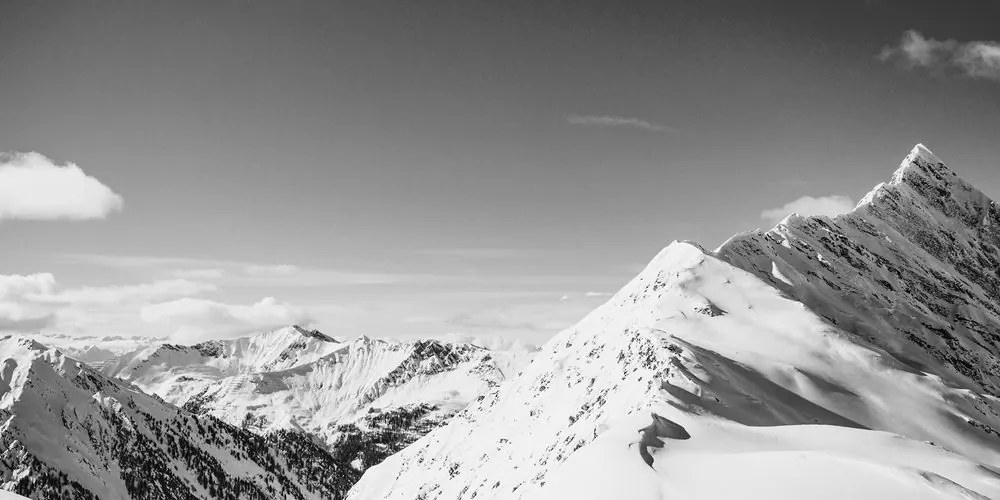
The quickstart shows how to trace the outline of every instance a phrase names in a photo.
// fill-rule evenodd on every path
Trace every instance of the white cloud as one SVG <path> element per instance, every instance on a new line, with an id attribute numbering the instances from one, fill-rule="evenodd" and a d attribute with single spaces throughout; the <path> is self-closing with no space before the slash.
<path id="1" fill-rule="evenodd" d="M 574 324 L 593 309 L 593 304 L 586 301 L 563 300 L 559 299 L 534 303 L 518 303 L 471 310 L 457 314 L 447 320 L 453 332 L 465 334 L 499 334 L 534 340 L 548 337 L 557 332 Z"/>
<path id="2" fill-rule="evenodd" d="M 818 197 L 804 196 L 779 207 L 765 210 L 761 212 L 761 218 L 771 223 L 777 223 L 791 213 L 796 213 L 802 216 L 823 215 L 831 217 L 853 211 L 855 204 L 850 197 L 838 195 L 831 195 Z"/>
<path id="3" fill-rule="evenodd" d="M 403 273 L 367 272 L 354 270 L 331 268 L 303 267 L 287 264 L 262 264 L 249 261 L 132 255 L 68 253 L 59 255 L 62 260 L 75 263 L 89 264 L 112 268 L 135 269 L 147 269 L 181 278 L 204 279 L 219 279 L 221 286 L 305 287 L 359 285 L 374 285 L 403 282 L 421 282 L 444 279 L 439 276 Z"/>
<path id="4" fill-rule="evenodd" d="M 450 333 L 432 335 L 439 340 L 447 342 L 460 343 L 469 343 L 483 347 L 495 352 L 531 353 L 539 350 L 539 345 L 517 337 L 507 336 L 496 334 L 484 334 L 476 335 L 456 333 Z M 408 337 L 396 337 L 401 340 L 408 340 Z"/>
<path id="5" fill-rule="evenodd" d="M 941 41 L 925 37 L 914 29 L 904 32 L 898 45 L 884 47 L 878 57 L 883 61 L 896 63 L 908 68 L 918 67 L 945 74 L 957 72 L 966 76 L 1000 81 L 1000 42 L 986 41 L 961 42 L 950 39 Z"/>
<path id="6" fill-rule="evenodd" d="M 287 264 L 281 264 L 279 265 L 250 265 L 245 268 L 244 271 L 247 275 L 254 276 L 285 276 L 297 273 L 300 269 L 296 266 Z"/>
<path id="7" fill-rule="evenodd" d="M 49 273 L 37 273 L 26 275 L 0 275 L 0 300 L 18 297 L 28 294 L 49 294 L 55 287 L 55 279 L 53 275 Z"/>
<path id="8" fill-rule="evenodd" d="M 529 258 L 533 259 L 548 258 L 558 255 L 558 251 L 545 249 L 512 248 L 494 247 L 455 247 L 453 248 L 432 248 L 419 251 L 420 255 L 455 259 L 478 260 L 495 260 Z"/>
<path id="9" fill-rule="evenodd" d="M 628 127 L 657 132 L 672 131 L 670 127 L 646 121 L 638 118 L 603 115 L 574 115 L 576 114 L 565 117 L 567 122 L 574 125 L 606 127 Z"/>
<path id="10" fill-rule="evenodd" d="M 217 279 L 221 278 L 225 275 L 225 271 L 222 269 L 179 269 L 173 271 L 172 275 L 177 278 L 186 279 Z"/>
<path id="11" fill-rule="evenodd" d="M 0 154 L 0 219 L 50 220 L 59 219 L 79 220 L 104 218 L 113 211 L 121 210 L 123 203 L 122 197 L 71 162 L 61 167 L 37 152 Z"/>
<path id="12" fill-rule="evenodd" d="M 305 310 L 271 297 L 267 297 L 251 305 L 229 304 L 203 299 L 185 298 L 163 303 L 147 305 L 141 309 L 141 317 L 143 321 L 169 326 L 173 332 L 171 338 L 178 342 L 196 342 L 219 336 L 234 336 L 294 324 L 308 324 L 313 321 Z"/>
<path id="13" fill-rule="evenodd" d="M 129 302 L 148 302 L 192 295 L 214 290 L 215 286 L 204 283 L 181 279 L 171 279 L 131 285 L 90 286 L 67 289 L 56 293 L 43 293 L 27 294 L 26 298 L 35 302 L 74 304 L 86 305 L 91 304 L 119 304 Z"/>
<path id="14" fill-rule="evenodd" d="M 55 280 L 53 275 L 48 273 L 39 273 L 26 275 L 0 275 L 0 331 L 37 331 L 51 325 L 56 317 L 47 308 L 24 301 L 24 296 L 30 294 L 40 294 L 51 293 L 55 286 Z"/>
<path id="15" fill-rule="evenodd" d="M 88 325 L 117 329 L 126 327 L 119 321 L 130 316 L 138 320 L 138 306 L 157 301 L 193 295 L 215 289 L 213 285 L 186 280 L 177 279 L 127 285 L 93 286 L 60 289 L 54 276 L 48 272 L 24 275 L 0 275 L 0 331 L 34 331 L 55 328 L 66 331 L 83 331 Z"/>

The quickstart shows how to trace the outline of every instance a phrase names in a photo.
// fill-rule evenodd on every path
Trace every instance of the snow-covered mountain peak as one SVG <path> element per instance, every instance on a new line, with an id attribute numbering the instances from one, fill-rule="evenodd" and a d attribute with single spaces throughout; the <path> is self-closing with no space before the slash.
<path id="1" fill-rule="evenodd" d="M 328 342 L 339 342 L 338 340 L 332 337 L 328 336 L 316 329 L 310 330 L 304 328 L 298 325 L 290 325 L 289 329 L 294 331 L 299 334 L 306 337 L 313 338 Z"/>
<path id="2" fill-rule="evenodd" d="M 99 369 L 107 375 L 137 383 L 146 391 L 154 393 L 175 404 L 182 404 L 192 395 L 204 390 L 207 385 L 226 377 L 285 370 L 310 363 L 341 349 L 347 345 L 317 331 L 310 331 L 297 326 L 290 326 L 256 335 L 229 340 L 213 340 L 190 346 L 170 344 L 158 344 L 136 350 L 99 365 Z"/>
<path id="3" fill-rule="evenodd" d="M 888 351 L 917 369 L 936 373 L 953 383 L 1000 397 L 1000 338 L 993 334 L 1000 326 L 1000 213 L 999 205 L 958 176 L 925 147 L 917 145 L 889 180 L 873 189 L 853 212 L 833 218 L 819 217 L 792 218 L 768 231 L 745 233 L 730 239 L 715 252 L 722 258 L 753 273 L 806 304 L 838 326 L 856 335 L 859 341 Z"/>
<path id="4" fill-rule="evenodd" d="M 922 144 L 917 144 L 892 175 L 890 181 L 879 185 L 866 195 L 858 205 L 858 209 L 880 201 L 884 203 L 910 205 L 910 210 L 919 210 L 929 207 L 942 211 L 945 216 L 955 219 L 964 219 L 970 216 L 977 216 L 988 210 L 992 202 L 988 197 L 958 175 L 939 158 Z"/>
<path id="5" fill-rule="evenodd" d="M 49 348 L 31 337 L 23 335 L 18 335 L 8 335 L 0 338 L 0 343 L 3 343 L 7 347 L 15 345 L 24 350 L 35 353 L 49 350 Z"/>
<path id="6" fill-rule="evenodd" d="M 923 143 L 917 143 L 911 150 L 904 160 L 903 165 L 911 163 L 918 159 L 925 163 L 935 164 L 935 165 L 944 163 L 928 148 Z"/>
<path id="7" fill-rule="evenodd" d="M 925 148 L 917 148 L 905 163 L 899 182 L 889 181 L 852 213 L 836 217 L 789 217 L 770 230 L 737 234 L 710 255 L 693 243 L 672 242 L 610 300 L 546 343 L 527 368 L 436 430 L 366 473 L 348 498 L 455 500 L 485 499 L 741 498 L 753 490 L 768 498 L 1000 498 L 1000 484 L 990 466 L 1000 463 L 1000 336 L 997 224 L 967 225 L 968 213 L 994 220 L 996 204 L 970 196 L 957 175 L 937 180 L 944 168 Z"/>
<path id="8" fill-rule="evenodd" d="M 641 273 L 641 275 L 663 270 L 668 270 L 680 271 L 684 269 L 694 267 L 703 261 L 706 253 L 702 247 L 696 243 L 688 241 L 684 241 L 674 240 L 658 252 Z"/>
<path id="9" fill-rule="evenodd" d="M 946 166 L 943 161 L 923 145 L 918 143 L 904 159 L 897 170 L 892 175 L 889 185 L 916 184 L 931 184 L 938 188 L 947 189 L 960 185 L 969 186 Z"/>

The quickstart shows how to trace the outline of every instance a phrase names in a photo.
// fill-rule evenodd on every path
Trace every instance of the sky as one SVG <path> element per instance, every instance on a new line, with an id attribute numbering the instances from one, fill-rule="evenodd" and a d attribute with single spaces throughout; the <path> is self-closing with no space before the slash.
<path id="1" fill-rule="evenodd" d="M 163 336 L 185 342 L 239 335 L 288 323 L 308 324 L 336 336 L 495 336 L 539 342 L 575 322 L 633 276 L 661 248 L 674 239 L 696 240 L 711 250 L 735 232 L 769 226 L 789 212 L 833 214 L 847 210 L 874 185 L 887 179 L 914 144 L 924 143 L 968 181 L 996 199 L 1000 194 L 1000 5 L 995 2 L 831 1 L 696 2 L 486 1 L 175 1 L 7 1 L 0 3 L 0 152 L 0 330 Z"/>

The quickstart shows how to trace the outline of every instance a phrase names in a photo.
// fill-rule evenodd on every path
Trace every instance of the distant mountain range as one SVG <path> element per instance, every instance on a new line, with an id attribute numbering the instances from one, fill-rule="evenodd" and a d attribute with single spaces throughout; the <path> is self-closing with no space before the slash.
<path id="1" fill-rule="evenodd" d="M 492 352 L 475 345 L 431 340 L 396 342 L 361 337 L 344 343 L 314 330 L 293 326 L 254 336 L 187 346 L 155 342 L 118 355 L 101 343 L 109 340 L 121 344 L 122 338 L 95 338 L 89 347 L 76 342 L 68 347 L 73 354 L 111 353 L 87 364 L 27 337 L 6 337 L 0 347 L 11 373 L 4 372 L 4 407 L 11 418 L 1 435 L 9 447 L 0 468 L 6 489 L 39 498 L 176 498 L 179 491 L 192 498 L 341 498 L 363 471 L 446 421 L 475 398 L 497 385 L 524 360 L 525 353 Z M 58 342 L 72 341 L 69 337 L 49 336 Z M 62 451 L 62 435 L 71 444 Z"/>
<path id="2" fill-rule="evenodd" d="M 183 498 L 335 498 L 345 489 L 343 469 L 324 448 L 307 435 L 295 432 L 274 433 L 265 438 L 208 416 L 200 416 L 179 409 L 124 382 L 110 379 L 84 364 L 27 337 L 12 336 L 0 339 L 0 350 L 4 358 L 0 381 L 0 446 L 0 476 L 3 488 L 32 498 L 168 499 Z"/>

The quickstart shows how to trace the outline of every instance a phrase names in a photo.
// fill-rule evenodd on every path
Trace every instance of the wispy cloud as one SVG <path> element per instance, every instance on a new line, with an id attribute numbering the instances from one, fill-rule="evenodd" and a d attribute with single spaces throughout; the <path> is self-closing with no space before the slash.
<path id="1" fill-rule="evenodd" d="M 174 277 L 184 279 L 219 279 L 226 275 L 224 269 L 178 269 L 171 272 Z"/>
<path id="2" fill-rule="evenodd" d="M 883 47 L 879 57 L 882 61 L 894 63 L 906 68 L 923 68 L 933 72 L 944 74 L 957 74 L 978 78 L 1000 81 L 1000 42 L 992 41 L 981 41 L 961 42 L 951 39 L 941 41 L 926 37 L 914 30 L 909 30 L 904 33 L 897 45 Z"/>
<path id="3" fill-rule="evenodd" d="M 244 271 L 247 275 L 254 276 L 285 276 L 295 274 L 299 272 L 299 268 L 297 266 L 286 264 L 281 264 L 277 265 L 251 265 L 246 267 Z"/>
<path id="4" fill-rule="evenodd" d="M 25 294 L 26 298 L 35 302 L 44 303 L 82 305 L 100 304 L 109 305 L 119 305 L 125 303 L 147 302 L 194 295 L 216 290 L 214 285 L 182 279 L 171 279 L 145 283 L 125 285 L 91 286 L 72 288 L 53 293 L 50 289 L 43 293 Z"/>
<path id="5" fill-rule="evenodd" d="M 168 274 L 175 277 L 208 278 L 217 279 L 221 285 L 234 286 L 323 286 L 384 284 L 418 280 L 422 276 L 409 274 L 357 271 L 353 270 L 297 266 L 289 264 L 271 264 L 234 260 L 134 255 L 70 253 L 57 256 L 64 261 L 112 268 L 145 269 Z"/>
<path id="6" fill-rule="evenodd" d="M 81 318 L 86 322 L 132 314 L 140 307 L 157 301 L 187 297 L 215 290 L 213 285 L 181 279 L 164 280 L 135 284 L 63 288 L 58 286 L 55 276 L 50 273 L 37 273 L 25 275 L 0 275 L 0 330 L 35 331 L 55 326 L 61 329 L 81 327 Z"/>
<path id="7" fill-rule="evenodd" d="M 171 337 L 174 341 L 190 343 L 221 336 L 234 336 L 294 324 L 309 324 L 312 320 L 305 310 L 274 298 L 268 297 L 249 305 L 223 303 L 204 299 L 184 298 L 172 301 L 144 306 L 141 311 L 141 318 L 148 323 L 158 323 L 169 327 L 173 332 Z"/>
<path id="8" fill-rule="evenodd" d="M 802 216 L 823 215 L 831 217 L 849 212 L 856 206 L 851 198 L 840 195 L 832 195 L 818 197 L 804 196 L 778 207 L 761 211 L 761 218 L 773 224 L 779 222 L 791 213 L 796 213 Z"/>
<path id="9" fill-rule="evenodd" d="M 561 253 L 555 250 L 519 248 L 489 247 L 457 247 L 455 248 L 433 248 L 420 250 L 419 253 L 426 256 L 470 260 L 493 260 L 527 258 L 534 258 L 549 257 Z"/>
<path id="10" fill-rule="evenodd" d="M 186 268 L 193 267 L 201 269 L 234 266 L 246 266 L 252 264 L 243 262 L 227 260 L 180 257 L 173 257 L 138 255 L 77 253 L 64 253 L 56 255 L 59 259 L 68 262 L 94 265 L 112 268 L 145 268 L 168 267 Z"/>
<path id="11" fill-rule="evenodd" d="M 575 125 L 605 127 L 626 127 L 639 129 L 654 132 L 666 132 L 673 131 L 673 128 L 634 117 L 627 117 L 607 115 L 581 115 L 571 114 L 566 117 L 566 121 L 570 124 Z"/>
<path id="12" fill-rule="evenodd" d="M 61 166 L 37 152 L 16 153 L 0 153 L 0 219 L 44 220 L 67 219 L 71 220 L 102 219 L 114 211 L 122 210 L 123 198 L 92 176 L 88 176 L 77 164 L 69 163 Z"/>

